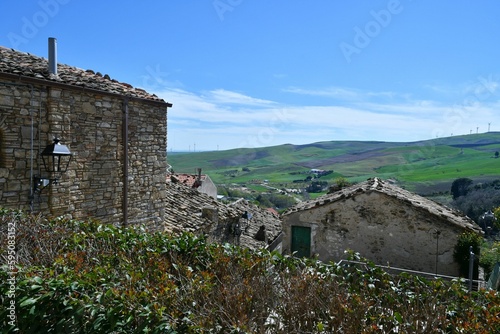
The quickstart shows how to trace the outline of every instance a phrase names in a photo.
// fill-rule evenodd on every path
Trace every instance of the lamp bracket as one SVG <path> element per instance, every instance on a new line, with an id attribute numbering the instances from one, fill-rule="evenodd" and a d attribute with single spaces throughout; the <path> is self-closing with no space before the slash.
<path id="1" fill-rule="evenodd" d="M 53 184 L 55 185 L 58 184 L 58 178 L 45 178 L 38 176 L 34 176 L 33 179 L 33 193 L 40 195 L 42 191 L 50 185 Z"/>

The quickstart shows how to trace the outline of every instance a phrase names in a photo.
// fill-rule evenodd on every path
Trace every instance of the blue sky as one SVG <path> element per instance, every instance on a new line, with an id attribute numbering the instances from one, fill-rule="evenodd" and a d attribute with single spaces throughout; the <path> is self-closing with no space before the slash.
<path id="1" fill-rule="evenodd" d="M 58 41 L 58 62 L 86 69 L 91 69 L 157 94 L 173 105 L 168 114 L 168 151 L 207 150 L 270 146 L 288 143 L 297 144 L 336 140 L 413 141 L 488 131 L 500 131 L 500 2 L 493 0 L 476 1 L 384 0 L 359 1 L 303 0 L 154 0 L 147 1 L 57 0 L 22 1 L 7 0 L 0 3 L 0 45 L 47 58 L 47 37 L 56 37 Z"/>

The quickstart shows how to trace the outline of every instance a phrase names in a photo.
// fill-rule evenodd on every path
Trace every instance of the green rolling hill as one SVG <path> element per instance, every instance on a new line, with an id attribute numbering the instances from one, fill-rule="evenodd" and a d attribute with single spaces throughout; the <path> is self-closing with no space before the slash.
<path id="1" fill-rule="evenodd" d="M 414 142 L 339 141 L 321 142 L 304 145 L 296 145 L 288 144 L 270 147 L 237 149 L 219 151 L 184 153 L 168 153 L 167 160 L 175 172 L 194 173 L 197 168 L 202 168 L 204 174 L 208 174 L 216 184 L 243 183 L 266 180 L 275 184 L 288 184 L 298 179 L 305 178 L 305 174 L 312 169 L 332 170 L 334 172 L 320 179 L 326 181 L 332 181 L 340 176 L 347 178 L 350 182 L 357 182 L 372 177 L 395 180 L 398 184 L 409 190 L 424 194 L 449 190 L 453 180 L 462 177 L 467 177 L 479 182 L 500 178 L 500 158 L 496 158 L 496 152 L 500 152 L 500 132 L 488 132 L 488 133 L 457 136 Z"/>

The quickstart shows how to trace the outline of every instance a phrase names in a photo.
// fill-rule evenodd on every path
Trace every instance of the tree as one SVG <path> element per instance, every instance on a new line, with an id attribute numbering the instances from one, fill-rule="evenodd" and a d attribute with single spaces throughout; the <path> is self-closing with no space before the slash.
<path id="1" fill-rule="evenodd" d="M 495 158 L 498 158 L 500 154 L 499 151 L 496 151 L 495 154 Z"/>
<path id="2" fill-rule="evenodd" d="M 310 185 L 307 188 L 306 186 L 306 191 L 310 193 L 316 193 L 321 192 L 328 186 L 328 182 L 326 181 L 312 181 Z"/>
<path id="3" fill-rule="evenodd" d="M 338 191 L 342 189 L 350 186 L 351 184 L 346 178 L 342 177 L 339 177 L 334 180 L 334 184 L 329 188 L 328 192 L 331 193 Z"/>
<path id="4" fill-rule="evenodd" d="M 487 242 L 484 242 L 481 247 L 481 254 L 480 258 L 479 263 L 484 269 L 486 276 L 487 280 L 493 269 L 496 264 L 500 259 L 500 242 L 495 242 L 491 243 Z"/>
<path id="5" fill-rule="evenodd" d="M 484 229 L 485 228 L 484 221 L 480 219 L 485 213 L 491 210 L 495 212 L 500 205 L 500 180 L 497 179 L 493 181 L 469 186 L 465 195 L 460 196 L 454 199 L 451 203 L 453 207 L 461 211 L 472 219 Z M 485 230 L 485 232 L 491 233 L 496 233 L 500 226 L 489 226 L 494 228 L 491 230 Z M 499 219 L 500 215 L 495 217 Z M 496 223 L 499 223 L 498 219 Z"/>
<path id="6" fill-rule="evenodd" d="M 467 178 L 460 178 L 453 181 L 451 188 L 451 193 L 453 197 L 453 199 L 456 199 L 461 196 L 467 195 L 469 188 L 472 184 L 473 182 L 471 179 Z"/>
<path id="7" fill-rule="evenodd" d="M 500 207 L 496 207 L 493 211 L 495 217 L 494 224 L 496 228 L 500 229 Z"/>
<path id="8" fill-rule="evenodd" d="M 465 232 L 460 235 L 458 242 L 455 246 L 453 257 L 455 261 L 459 264 L 459 270 L 462 277 L 468 277 L 469 267 L 470 252 L 470 248 L 472 245 L 472 250 L 475 255 L 478 256 L 480 251 L 480 247 L 483 239 L 479 234 L 472 232 Z M 474 278 L 477 279 L 478 275 L 478 265 L 477 260 L 474 264 Z"/>

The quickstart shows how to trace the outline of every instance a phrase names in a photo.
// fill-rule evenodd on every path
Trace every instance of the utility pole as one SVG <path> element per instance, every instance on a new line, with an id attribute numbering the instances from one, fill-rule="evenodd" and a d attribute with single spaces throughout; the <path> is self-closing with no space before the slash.
<path id="1" fill-rule="evenodd" d="M 490 132 L 490 128 L 491 122 L 489 122 L 488 125 L 488 132 Z"/>

